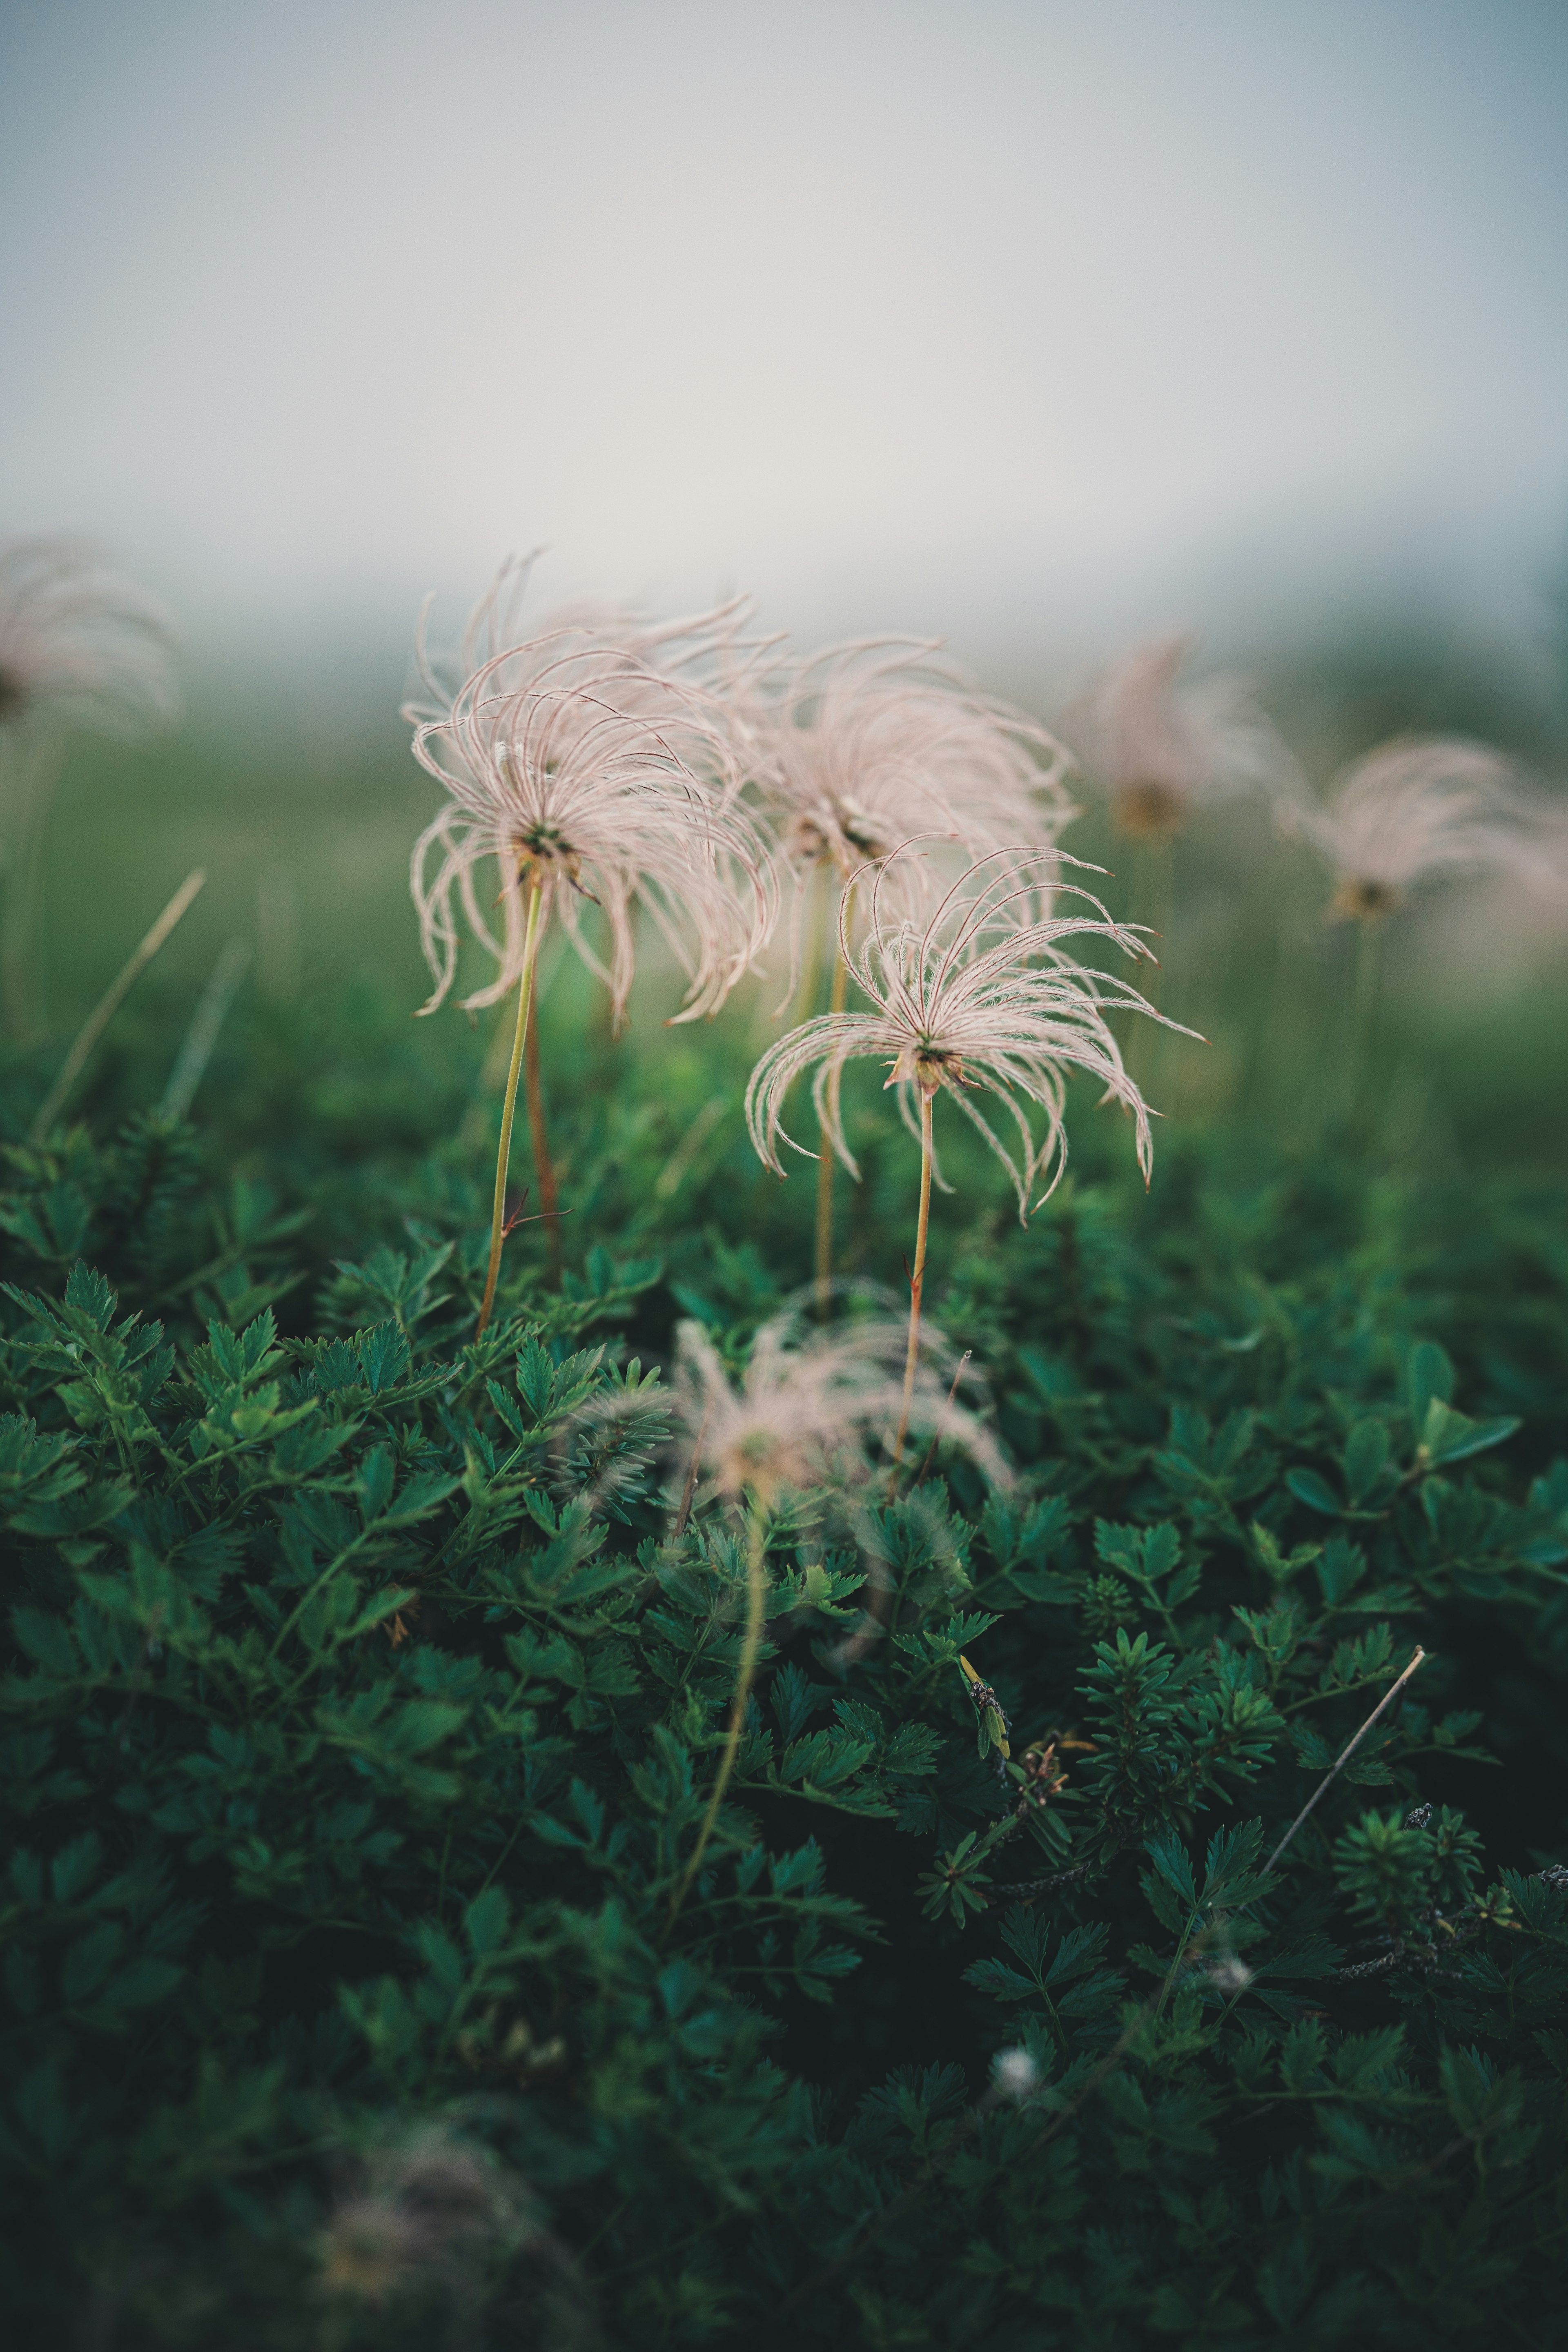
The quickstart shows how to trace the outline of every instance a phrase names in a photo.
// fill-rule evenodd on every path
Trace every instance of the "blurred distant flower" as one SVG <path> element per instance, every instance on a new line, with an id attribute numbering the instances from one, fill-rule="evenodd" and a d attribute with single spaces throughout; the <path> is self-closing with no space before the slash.
<path id="1" fill-rule="evenodd" d="M 454 2324 L 500 2321 L 510 2339 L 542 2347 L 584 2347 L 597 2338 L 587 2293 L 565 2251 L 545 2230 L 527 2185 L 486 2150 L 442 2125 L 425 2125 L 374 2148 L 364 2160 L 357 2185 L 336 2204 L 319 2245 L 321 2288 L 335 2300 L 379 2309 L 409 2294 L 439 2294 Z"/>
<path id="2" fill-rule="evenodd" d="M 784 1097 L 795 1076 L 816 1065 L 814 1097 L 826 1141 L 853 1176 L 859 1173 L 837 1112 L 832 1081 L 850 1060 L 886 1057 L 906 1125 L 917 1135 L 932 1099 L 943 1089 L 1007 1169 L 1024 1217 L 1037 1181 L 1053 1188 L 1066 1158 L 1063 1083 L 1068 1066 L 1085 1070 L 1134 1118 L 1139 1161 L 1147 1175 L 1152 1154 L 1147 1108 L 1127 1072 L 1106 1015 L 1122 1009 L 1158 1015 L 1128 983 L 1075 962 L 1065 943 L 1084 935 L 1103 939 L 1133 958 L 1150 954 L 1138 932 L 1113 923 L 1100 902 L 1074 886 L 1059 886 L 1089 912 L 1037 917 L 1034 876 L 1040 855 L 1026 845 L 975 861 L 923 925 L 889 911 L 888 869 L 872 880 L 868 934 L 858 950 L 840 930 L 847 964 L 872 1009 L 832 1013 L 804 1023 L 768 1050 L 752 1072 L 745 1104 L 751 1140 L 765 1164 L 782 1176 L 781 1142 L 811 1157 L 781 1127 Z M 1005 1108 L 1017 1140 L 1005 1143 L 976 1107 L 975 1095 L 989 1095 Z M 1053 865 L 1079 862 L 1051 852 Z"/>
<path id="3" fill-rule="evenodd" d="M 1184 686 L 1180 677 L 1196 641 L 1178 634 L 1137 646 L 1102 677 L 1083 711 L 1083 733 L 1087 772 L 1109 797 L 1117 829 L 1133 839 L 1158 840 L 1180 832 L 1197 807 L 1277 782 L 1287 771 L 1286 755 L 1270 725 L 1253 703 L 1244 680 L 1219 675 Z"/>
<path id="4" fill-rule="evenodd" d="M 995 2092 L 1004 2099 L 1021 2105 L 1032 2098 L 1040 2086 L 1041 2075 L 1039 2065 L 1030 2052 L 1022 2046 L 998 2051 L 993 2061 L 993 2076 Z"/>
<path id="5" fill-rule="evenodd" d="M 58 772 L 61 726 L 73 722 L 131 737 L 174 715 L 177 698 L 170 656 L 172 632 L 163 614 L 141 592 L 104 569 L 92 549 L 66 538 L 0 541 L 0 845 L 5 868 L 4 907 L 0 919 L 0 997 L 8 1033 L 18 1041 L 35 1035 L 41 1019 L 43 860 L 49 810 Z"/>
<path id="6" fill-rule="evenodd" d="M 91 549 L 64 538 L 0 541 L 0 729 L 47 715 L 76 720 L 110 732 L 132 733 L 173 716 L 178 701 L 170 658 L 172 631 L 163 614 L 141 592 L 104 569 Z"/>
<path id="7" fill-rule="evenodd" d="M 673 1394 L 684 1433 L 677 1451 L 689 1478 L 708 1475 L 720 1492 L 734 1496 L 749 1492 L 770 1503 L 782 1488 L 854 1487 L 866 1476 L 865 1441 L 892 1433 L 902 1403 L 903 1328 L 889 1318 L 873 1318 L 811 1330 L 793 1310 L 770 1320 L 758 1330 L 743 1370 L 732 1380 L 708 1333 L 693 1321 L 679 1326 Z M 1011 1478 L 984 1423 L 952 1395 L 941 1345 L 927 1328 L 927 1354 L 917 1373 L 912 1415 L 916 1427 L 957 1443 L 993 1483 L 1007 1484 Z"/>
<path id="8" fill-rule="evenodd" d="M 1322 803 L 1294 796 L 1280 800 L 1278 814 L 1282 829 L 1314 847 L 1329 867 L 1336 886 L 1328 913 L 1334 919 L 1374 922 L 1399 909 L 1416 888 L 1441 877 L 1529 865 L 1534 842 L 1531 806 L 1521 790 L 1515 763 L 1488 747 L 1463 740 L 1399 738 L 1373 751 L 1344 770 Z"/>
<path id="9" fill-rule="evenodd" d="M 937 658 L 932 644 L 909 640 L 867 640 L 835 646 L 783 672 L 783 688 L 762 728 L 756 748 L 759 786 L 780 823 L 785 852 L 799 867 L 831 860 L 841 879 L 886 859 L 912 835 L 952 840 L 973 857 L 1019 841 L 1048 845 L 1075 813 L 1062 782 L 1069 758 L 1060 744 L 1025 714 L 981 692 Z"/>
<path id="10" fill-rule="evenodd" d="M 768 1518 L 785 1489 L 854 1492 L 872 1475 L 867 1445 L 897 1431 L 895 1469 L 910 1422 L 960 1445 L 993 1484 L 1008 1485 L 1012 1477 L 988 1432 L 933 1369 L 929 1334 L 926 1361 L 915 1363 L 913 1331 L 904 1378 L 894 1373 L 904 1334 L 889 1320 L 867 1318 L 835 1328 L 807 1328 L 799 1312 L 791 1309 L 760 1327 L 742 1371 L 732 1377 L 709 1333 L 694 1321 L 679 1325 L 673 1389 L 668 1397 L 680 1430 L 674 1451 L 686 1486 L 674 1529 L 680 1536 L 700 1482 L 744 1509 L 746 1611 L 727 1731 L 713 1784 L 694 1844 L 671 1893 L 669 1915 L 672 1923 L 704 1857 L 736 1761 L 763 1636 L 768 1591 L 766 1559 Z M 647 1398 L 611 1395 L 597 1402 L 584 1418 L 590 1422 L 647 1412 Z"/>

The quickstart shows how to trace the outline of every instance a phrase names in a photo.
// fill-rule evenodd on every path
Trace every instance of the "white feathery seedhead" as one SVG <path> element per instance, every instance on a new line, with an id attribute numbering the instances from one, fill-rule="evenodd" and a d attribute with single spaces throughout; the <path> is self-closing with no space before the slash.
<path id="1" fill-rule="evenodd" d="M 871 882 L 868 931 L 858 949 L 852 948 L 842 912 L 839 941 L 851 974 L 872 1008 L 817 1017 L 798 1026 L 763 1054 L 748 1084 L 746 1113 L 751 1141 L 766 1166 L 782 1176 L 781 1144 L 815 1158 L 784 1131 L 781 1117 L 790 1084 L 815 1066 L 813 1095 L 822 1135 L 853 1177 L 859 1172 L 839 1122 L 837 1079 L 850 1060 L 886 1058 L 906 1126 L 919 1134 L 918 1099 L 945 1090 L 1008 1171 L 1025 1220 L 1032 1190 L 1042 1178 L 1048 1195 L 1065 1166 L 1064 1079 L 1071 1066 L 1085 1071 L 1131 1114 L 1144 1179 L 1152 1166 L 1149 1110 L 1127 1071 L 1107 1016 L 1129 1009 L 1178 1029 L 1123 981 L 1075 961 L 1065 943 L 1082 935 L 1103 939 L 1131 957 L 1152 958 L 1138 929 L 1115 924 L 1099 901 L 1074 885 L 1057 885 L 1060 895 L 1083 901 L 1088 912 L 1039 916 L 1040 866 L 1082 865 L 1060 853 L 1020 845 L 976 861 L 945 894 L 924 926 L 889 909 L 889 868 L 918 852 L 911 843 L 894 854 Z M 1004 1107 L 1017 1139 L 1005 1143 L 976 1106 L 974 1096 L 989 1095 Z"/>
<path id="2" fill-rule="evenodd" d="M 132 734 L 174 717 L 179 705 L 170 658 L 173 632 L 163 614 L 142 592 L 104 570 L 91 549 L 64 538 L 0 541 L 0 729 L 49 713 L 73 718 L 111 733 Z"/>
<path id="3" fill-rule="evenodd" d="M 1287 755 L 1269 724 L 1254 704 L 1245 680 L 1219 675 L 1184 686 L 1180 678 L 1196 641 L 1184 634 L 1156 638 L 1132 649 L 1102 677 L 1089 699 L 1083 724 L 1089 772 L 1109 796 L 1117 829 L 1132 838 L 1163 838 L 1180 831 L 1199 804 L 1234 797 L 1246 789 L 1278 785 L 1289 770 Z"/>
<path id="4" fill-rule="evenodd" d="M 998 2052 L 993 2061 L 993 2074 L 995 2089 L 1002 2098 L 1022 2105 L 1028 2101 L 1039 2088 L 1041 2078 L 1039 2064 L 1026 2047 L 1014 2047 Z"/>
<path id="5" fill-rule="evenodd" d="M 953 840 L 972 856 L 1022 840 L 1047 846 L 1076 813 L 1061 782 L 1070 761 L 1065 749 L 1026 715 L 982 692 L 939 658 L 931 642 L 890 639 L 849 642 L 774 672 L 773 699 L 756 747 L 758 785 L 780 822 L 785 852 L 798 866 L 831 859 L 845 878 L 864 866 L 882 862 L 913 835 Z"/>
<path id="6" fill-rule="evenodd" d="M 415 726 L 444 719 L 474 673 L 489 668 L 495 694 L 516 693 L 534 683 L 541 668 L 568 651 L 595 652 L 624 662 L 622 703 L 636 706 L 641 679 L 648 673 L 697 687 L 723 703 L 738 737 L 746 741 L 763 708 L 763 681 L 775 667 L 780 640 L 753 633 L 753 600 L 741 595 L 694 614 L 662 620 L 632 605 L 586 599 L 568 601 L 525 627 L 523 614 L 538 551 L 523 559 L 509 558 L 469 614 L 458 646 L 444 653 L 433 651 L 428 639 L 433 598 L 422 608 L 416 634 L 414 686 L 401 714 Z"/>
<path id="7" fill-rule="evenodd" d="M 1321 804 L 1296 796 L 1281 802 L 1279 812 L 1282 830 L 1312 845 L 1328 866 L 1337 885 L 1329 912 L 1339 919 L 1375 920 L 1397 909 L 1415 888 L 1441 876 L 1526 865 L 1530 855 L 1529 806 L 1519 788 L 1517 768 L 1507 757 L 1483 745 L 1459 739 L 1405 737 L 1392 740 L 1346 767 Z"/>
<path id="8" fill-rule="evenodd" d="M 456 978 L 460 910 L 473 936 L 499 967 L 494 980 L 462 1001 L 471 1008 L 496 1003 L 514 986 L 522 968 L 526 887 L 537 881 L 584 960 L 609 986 L 616 1024 L 623 1017 L 636 964 L 634 907 L 644 906 L 689 977 L 685 1019 L 713 1012 L 763 945 L 777 913 L 777 883 L 771 843 L 740 799 L 742 728 L 723 698 L 686 673 L 702 660 L 728 658 L 700 623 L 671 625 L 670 638 L 684 631 L 680 657 L 670 673 L 653 666 L 651 635 L 634 641 L 615 635 L 606 618 L 576 616 L 531 640 L 488 654 L 448 698 L 429 661 L 423 664 L 426 700 L 410 703 L 416 758 L 446 787 L 449 800 L 416 845 L 410 876 L 425 952 L 437 985 L 424 1011 L 442 1003 Z M 494 859 L 503 922 L 498 938 L 481 904 L 478 870 Z M 609 933 L 609 962 L 604 963 L 583 934 L 584 903 L 598 904 Z M 501 619 L 486 605 L 469 626 L 468 653 Z"/>
<path id="9" fill-rule="evenodd" d="M 793 1309 L 765 1323 L 758 1331 L 743 1372 L 732 1381 L 706 1331 L 691 1321 L 679 1326 L 672 1398 L 684 1432 L 682 1465 L 689 1475 L 709 1476 L 720 1491 L 734 1496 L 750 1490 L 769 1500 L 782 1487 L 856 1486 L 868 1475 L 867 1442 L 892 1434 L 902 1411 L 906 1328 L 889 1318 L 868 1318 L 823 1329 L 808 1327 Z M 1010 1484 L 1010 1475 L 984 1423 L 952 1393 L 945 1345 L 928 1324 L 915 1381 L 909 1423 L 916 1434 L 939 1434 L 959 1444 L 993 1484 Z"/>
<path id="10" fill-rule="evenodd" d="M 867 866 L 879 868 L 911 835 L 951 844 L 970 859 L 1018 841 L 1047 848 L 1078 813 L 1064 786 L 1071 758 L 1058 741 L 1025 713 L 983 692 L 939 656 L 933 642 L 900 638 L 851 641 L 793 664 L 777 661 L 763 679 L 767 694 L 759 718 L 752 708 L 752 772 L 798 883 L 792 911 L 790 997 L 798 981 L 807 881 L 815 867 L 829 866 L 841 884 Z M 924 892 L 931 877 L 924 864 L 905 862 L 893 870 L 896 890 Z"/>

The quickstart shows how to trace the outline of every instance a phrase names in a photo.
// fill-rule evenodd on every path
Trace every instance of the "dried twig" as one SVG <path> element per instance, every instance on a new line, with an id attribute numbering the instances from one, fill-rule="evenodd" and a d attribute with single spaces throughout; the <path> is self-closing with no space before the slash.
<path id="1" fill-rule="evenodd" d="M 1265 1874 L 1272 1871 L 1324 1793 L 1424 1660 L 1426 1654 L 1418 1644 L 1408 1664 L 1348 1743 L 1263 1865 Z"/>

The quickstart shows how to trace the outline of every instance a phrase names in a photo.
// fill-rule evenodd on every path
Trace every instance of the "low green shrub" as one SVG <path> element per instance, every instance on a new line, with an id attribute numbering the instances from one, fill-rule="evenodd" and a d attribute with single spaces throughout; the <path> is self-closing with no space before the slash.
<path id="1" fill-rule="evenodd" d="M 1568 1964 L 1568 1471 L 1552 1458 L 1568 1364 L 1559 1199 L 1516 1181 L 1413 1187 L 1326 1153 L 1299 1164 L 1253 1135 L 1175 1139 L 1149 1201 L 1121 1179 L 1069 1183 L 1030 1228 L 953 1222 L 934 1311 L 986 1367 L 1016 1486 L 995 1493 L 947 1453 L 854 1515 L 797 1494 L 768 1517 L 768 1643 L 729 1793 L 696 1886 L 672 1909 L 724 1732 L 744 1612 L 744 1538 L 721 1500 L 674 1516 L 661 1480 L 659 1361 L 685 1314 L 737 1365 L 805 1263 L 719 1179 L 678 1219 L 632 1118 L 577 1151 L 579 1193 L 643 1205 L 578 1234 L 563 1290 L 547 1292 L 521 1236 L 496 1324 L 471 1343 L 485 1246 L 479 1186 L 438 1154 L 361 1200 L 363 1246 L 318 1282 L 305 1201 L 211 1178 L 198 1137 L 153 1121 L 7 1157 L 0 1478 L 6 1567 L 4 2182 L 13 2340 L 99 2347 L 760 2344 L 1060 2347 L 1563 2344 Z M 1429 1654 L 1280 1855 L 1272 1851 L 1418 1643 Z"/>

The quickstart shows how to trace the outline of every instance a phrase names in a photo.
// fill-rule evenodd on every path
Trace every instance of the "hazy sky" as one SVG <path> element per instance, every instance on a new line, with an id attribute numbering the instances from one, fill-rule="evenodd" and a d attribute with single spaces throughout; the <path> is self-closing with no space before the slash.
<path id="1" fill-rule="evenodd" d="M 399 624 L 427 584 L 464 597 L 508 549 L 549 542 L 553 583 L 689 594 L 745 583 L 785 620 L 1006 634 L 1176 611 L 1224 577 L 1233 598 L 1429 563 L 1460 577 L 1568 524 L 1568 7 L 1563 0 L 0 0 L 0 528 L 76 525 L 103 535 L 202 622 L 295 611 Z"/>

